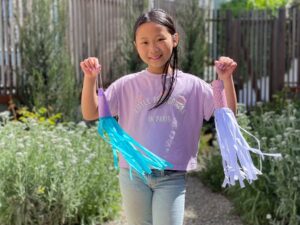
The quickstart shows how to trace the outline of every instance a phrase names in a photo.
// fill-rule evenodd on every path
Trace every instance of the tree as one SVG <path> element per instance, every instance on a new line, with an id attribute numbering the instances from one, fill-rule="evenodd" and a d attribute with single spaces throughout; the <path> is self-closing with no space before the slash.
<path id="1" fill-rule="evenodd" d="M 122 35 L 119 43 L 114 54 L 114 58 L 110 66 L 110 78 L 111 76 L 110 82 L 125 74 L 136 72 L 140 70 L 144 67 L 144 63 L 142 61 L 139 57 L 134 45 L 134 33 L 133 35 L 134 24 L 139 15 L 140 15 L 148 8 L 147 1 L 130 0 L 126 2 L 127 13 L 123 23 L 123 27 L 125 28 Z"/>
<path id="2" fill-rule="evenodd" d="M 49 0 L 32 0 L 32 4 L 26 4 L 26 0 L 23 0 L 23 4 L 26 8 L 23 24 L 19 23 L 20 35 L 20 46 L 22 71 L 18 76 L 20 95 L 22 103 L 31 108 L 35 108 L 45 107 L 55 113 L 61 112 L 66 119 L 74 119 L 77 112 L 79 97 L 79 90 L 76 89 L 75 73 L 70 61 L 70 55 L 66 43 L 66 21 L 67 5 L 66 1 L 60 0 L 55 1 Z"/>
<path id="3" fill-rule="evenodd" d="M 205 15 L 205 9 L 200 9 L 198 0 L 192 0 L 182 1 L 178 0 L 176 3 L 178 5 L 176 13 L 177 21 L 184 32 L 183 35 L 183 47 L 179 50 L 182 50 L 181 55 L 182 60 L 181 63 L 182 70 L 202 77 L 204 69 L 207 52 L 208 48 L 208 44 L 206 40 Z"/>
<path id="4" fill-rule="evenodd" d="M 230 10 L 229 9 L 235 12 L 238 11 L 257 9 L 268 9 L 275 10 L 282 7 L 286 6 L 289 2 L 289 0 L 232 0 L 232 1 L 224 3 L 221 5 L 221 9 L 228 10 L 226 9 Z"/>

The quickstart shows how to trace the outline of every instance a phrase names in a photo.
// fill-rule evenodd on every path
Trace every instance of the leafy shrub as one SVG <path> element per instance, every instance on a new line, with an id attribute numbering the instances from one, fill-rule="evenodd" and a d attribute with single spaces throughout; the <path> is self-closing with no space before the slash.
<path id="1" fill-rule="evenodd" d="M 57 124 L 58 121 L 62 118 L 62 114 L 60 113 L 59 113 L 52 115 L 49 114 L 49 110 L 48 110 L 44 107 L 41 108 L 37 110 L 33 109 L 33 111 L 29 111 L 27 107 L 23 107 L 17 111 L 17 113 L 19 116 L 18 120 L 22 121 L 23 122 L 28 122 L 28 120 L 32 120 L 32 119 L 38 122 L 46 124 L 53 125 Z"/>
<path id="2" fill-rule="evenodd" d="M 199 167 L 200 172 L 196 174 L 206 185 L 210 187 L 212 191 L 218 192 L 222 191 L 221 185 L 224 178 L 223 170 L 221 162 L 221 156 L 217 146 L 215 134 L 214 123 L 213 119 L 204 124 L 201 132 L 201 136 L 199 146 L 199 153 L 198 157 Z"/>
<path id="3" fill-rule="evenodd" d="M 113 166 L 113 161 L 110 147 L 100 140 L 95 126 L 89 128 L 82 124 L 69 123 L 65 125 L 59 124 L 55 126 L 48 123 L 27 117 L 26 122 L 12 121 L 8 122 L 4 118 L 0 126 L 0 224 L 23 225 L 39 224 L 44 225 L 71 224 L 92 224 L 101 223 L 114 217 L 119 210 L 120 204 L 120 197 L 116 172 Z"/>
<path id="4" fill-rule="evenodd" d="M 226 10 L 232 10 L 235 12 L 247 10 L 260 9 L 268 9 L 275 10 L 281 7 L 285 7 L 288 3 L 290 1 L 284 0 L 255 0 L 257 1 L 249 0 L 233 0 L 231 1 L 222 3 L 221 5 L 221 9 Z"/>
<path id="5" fill-rule="evenodd" d="M 130 9 L 127 13 L 124 19 L 123 24 L 123 33 L 116 49 L 114 53 L 114 58 L 110 66 L 110 82 L 116 79 L 125 74 L 133 73 L 145 68 L 145 65 L 139 56 L 133 42 L 134 40 L 134 35 L 133 30 L 135 22 L 138 17 L 148 7 L 145 1 L 127 0 L 126 3 L 126 8 Z"/>
<path id="6" fill-rule="evenodd" d="M 277 152 L 282 153 L 283 159 L 279 160 L 269 157 L 264 158 L 262 170 L 263 175 L 259 176 L 258 180 L 242 189 L 238 185 L 230 188 L 226 188 L 225 191 L 231 198 L 235 204 L 236 208 L 240 213 L 243 220 L 247 223 L 252 225 L 257 224 L 286 224 L 295 225 L 300 223 L 300 199 L 299 195 L 300 191 L 300 147 L 300 105 L 299 100 L 290 101 L 285 98 L 284 93 L 274 96 L 273 103 L 263 104 L 258 104 L 257 108 L 251 112 L 249 116 L 243 113 L 242 121 L 239 115 L 239 124 L 243 127 L 251 125 L 251 131 L 261 142 L 261 147 L 264 152 Z M 221 163 L 216 155 L 212 157 L 211 163 L 203 173 L 210 174 L 224 172 L 219 170 L 215 170 Z M 255 165 L 259 166 L 258 158 L 254 156 Z M 251 146 L 256 146 L 252 139 L 248 139 Z M 207 180 L 210 184 L 214 184 L 214 181 Z"/>
<path id="7" fill-rule="evenodd" d="M 21 63 L 22 69 L 18 73 L 18 96 L 22 105 L 26 105 L 31 109 L 34 107 L 40 108 L 41 107 L 52 108 L 55 113 L 62 112 L 64 119 L 69 120 L 73 120 L 78 119 L 79 94 L 80 92 L 75 77 L 75 72 L 71 62 L 70 53 L 66 43 L 67 19 L 67 1 L 37 0 L 32 0 L 31 4 L 27 0 L 22 0 L 24 11 L 24 19 L 19 23 L 20 37 L 20 45 Z"/>
<path id="8" fill-rule="evenodd" d="M 181 65 L 181 69 L 186 72 L 194 74 L 198 76 L 203 77 L 204 72 L 204 68 L 207 63 L 209 64 L 212 62 L 206 62 L 211 59 L 207 59 L 208 48 L 208 44 L 206 38 L 207 28 L 205 27 L 206 21 L 206 9 L 200 8 L 199 5 L 199 1 L 195 0 L 190 0 L 184 1 L 176 0 L 176 19 L 181 28 L 183 32 L 181 38 L 183 39 L 182 43 L 185 43 L 181 46 L 180 44 L 180 58 L 183 59 L 179 61 Z"/>

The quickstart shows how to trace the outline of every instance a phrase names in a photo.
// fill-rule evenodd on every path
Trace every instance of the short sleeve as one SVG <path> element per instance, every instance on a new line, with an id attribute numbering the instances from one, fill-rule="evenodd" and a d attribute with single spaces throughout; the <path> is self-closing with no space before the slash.
<path id="1" fill-rule="evenodd" d="M 207 122 L 210 119 L 213 114 L 214 110 L 213 94 L 213 90 L 211 85 L 205 82 L 203 82 L 203 112 L 204 118 Z"/>

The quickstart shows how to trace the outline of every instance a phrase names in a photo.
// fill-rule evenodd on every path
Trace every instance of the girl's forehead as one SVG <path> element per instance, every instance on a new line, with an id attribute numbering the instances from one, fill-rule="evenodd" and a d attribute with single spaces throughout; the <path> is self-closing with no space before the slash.
<path id="1" fill-rule="evenodd" d="M 139 26 L 136 32 L 136 38 L 141 38 L 156 35 L 161 34 L 165 34 L 169 33 L 170 34 L 167 28 L 167 27 L 164 26 L 160 24 L 152 22 L 147 22 Z"/>

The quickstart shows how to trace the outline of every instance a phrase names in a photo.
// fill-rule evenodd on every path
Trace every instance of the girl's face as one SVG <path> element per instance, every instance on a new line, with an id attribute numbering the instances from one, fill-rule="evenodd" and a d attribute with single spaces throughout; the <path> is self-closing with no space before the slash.
<path id="1" fill-rule="evenodd" d="M 148 66 L 148 72 L 159 74 L 163 73 L 163 70 L 166 63 L 170 58 L 174 47 L 176 47 L 178 43 L 178 34 L 176 33 L 173 35 L 170 34 L 166 27 L 156 23 L 151 22 L 147 22 L 138 27 L 136 32 L 135 43 L 136 48 L 140 57 Z"/>

